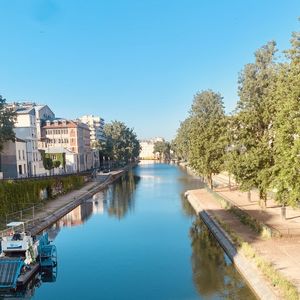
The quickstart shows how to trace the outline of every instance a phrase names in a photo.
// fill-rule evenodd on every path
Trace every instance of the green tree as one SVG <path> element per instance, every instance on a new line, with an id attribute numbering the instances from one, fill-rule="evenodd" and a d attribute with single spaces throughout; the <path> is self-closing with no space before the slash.
<path id="1" fill-rule="evenodd" d="M 44 155 L 43 160 L 43 165 L 45 169 L 49 171 L 49 175 L 50 174 L 52 169 L 53 169 L 54 165 L 53 167 L 53 160 L 49 157 L 45 157 Z"/>
<path id="2" fill-rule="evenodd" d="M 189 157 L 190 147 L 190 142 L 191 122 L 192 118 L 188 117 L 187 119 L 182 122 L 181 123 L 176 135 L 175 139 L 172 142 L 172 149 L 175 153 L 176 156 L 179 160 L 188 161 Z"/>
<path id="3" fill-rule="evenodd" d="M 128 128 L 124 123 L 118 121 L 114 121 L 104 126 L 104 132 L 106 137 L 106 141 L 103 147 L 105 153 L 114 160 L 127 162 L 131 160 L 136 159 L 139 155 L 140 149 L 140 145 L 136 135 L 133 129 Z"/>
<path id="4" fill-rule="evenodd" d="M 272 174 L 272 167 L 274 163 L 273 152 L 273 142 L 274 136 L 273 129 L 275 105 L 272 96 L 275 86 L 278 71 L 274 61 L 276 49 L 276 43 L 271 41 L 255 52 L 255 62 L 246 65 L 240 75 L 239 80 L 239 99 L 237 106 L 236 114 L 231 121 L 231 142 L 232 150 L 229 157 L 232 161 L 230 165 L 237 181 L 240 185 L 240 189 L 248 190 L 256 187 L 259 191 L 260 198 L 266 205 L 267 195 L 267 191 L 270 186 Z"/>
<path id="5" fill-rule="evenodd" d="M 170 143 L 164 140 L 162 141 L 156 141 L 154 144 L 154 148 L 153 153 L 159 153 L 160 160 L 170 160 L 170 153 L 171 147 Z"/>
<path id="6" fill-rule="evenodd" d="M 273 179 L 272 185 L 276 190 L 276 197 L 278 201 L 284 205 L 290 205 L 295 206 L 299 203 L 300 197 L 300 154 L 300 76 L 300 32 L 293 33 L 291 41 L 291 49 L 286 52 L 288 61 L 282 64 L 274 95 L 277 110 L 274 125 L 274 144 L 275 152 L 274 156 Z"/>
<path id="7" fill-rule="evenodd" d="M 213 188 L 212 175 L 221 171 L 223 165 L 226 145 L 226 121 L 222 99 L 221 95 L 210 90 L 206 90 L 196 94 L 192 106 L 190 113 L 191 121 L 191 127 L 189 136 L 190 142 L 189 163 L 194 170 L 205 177 L 210 187 Z"/>
<path id="8" fill-rule="evenodd" d="M 15 121 L 16 119 L 16 114 L 12 109 L 8 109 L 6 106 L 6 99 L 4 99 L 0 94 L 0 153 L 3 149 L 4 143 L 10 140 L 13 141 L 15 140 L 15 134 L 13 130 Z"/>
<path id="9" fill-rule="evenodd" d="M 61 166 L 61 161 L 57 160 L 55 161 L 53 161 L 53 167 L 55 168 L 59 168 L 60 164 Z"/>

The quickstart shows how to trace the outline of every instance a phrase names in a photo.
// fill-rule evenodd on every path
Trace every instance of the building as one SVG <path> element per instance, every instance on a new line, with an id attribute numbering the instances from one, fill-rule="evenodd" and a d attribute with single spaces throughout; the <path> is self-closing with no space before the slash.
<path id="1" fill-rule="evenodd" d="M 159 155 L 158 153 L 154 153 L 154 146 L 155 142 L 162 141 L 165 139 L 158 137 L 156 138 L 155 138 L 147 140 L 141 140 L 140 143 L 141 149 L 140 153 L 139 158 L 143 160 L 154 160 L 159 159 Z"/>
<path id="2" fill-rule="evenodd" d="M 44 169 L 42 157 L 39 151 L 39 143 L 42 137 L 41 133 L 41 129 L 47 119 L 54 119 L 55 115 L 51 109 L 46 105 L 39 105 L 33 102 L 14 102 L 6 105 L 7 107 L 12 109 L 17 113 L 17 118 L 14 130 L 17 138 L 24 140 L 26 143 L 27 164 L 28 176 L 32 176 L 45 175 L 47 170 Z"/>
<path id="3" fill-rule="evenodd" d="M 53 111 L 46 105 L 38 105 L 34 104 L 33 107 L 35 109 L 36 115 L 36 119 L 37 137 L 39 142 L 43 137 L 42 134 L 42 128 L 45 124 L 46 120 L 53 120 L 55 119 L 55 115 Z"/>
<path id="4" fill-rule="evenodd" d="M 14 130 L 17 138 L 21 139 L 26 142 L 27 165 L 27 170 L 28 176 L 34 176 L 45 175 L 46 172 L 43 166 L 43 163 L 41 155 L 38 149 L 38 142 L 36 122 L 36 112 L 34 108 L 26 103 L 25 105 L 17 103 L 13 103 L 8 105 L 9 108 L 13 108 L 17 116 Z"/>
<path id="5" fill-rule="evenodd" d="M 48 157 L 52 159 L 52 161 L 60 161 L 61 165 L 57 168 L 53 169 L 53 173 L 56 174 L 71 173 L 75 173 L 79 171 L 78 164 L 79 159 L 78 158 L 78 154 L 68 150 L 67 148 L 59 147 L 50 147 L 46 149 L 45 150 L 45 157 Z"/>
<path id="6" fill-rule="evenodd" d="M 96 142 L 101 141 L 105 141 L 104 128 L 104 119 L 97 116 L 91 115 L 85 115 L 84 117 L 83 115 L 80 119 L 82 123 L 87 124 L 90 130 L 90 137 L 91 147 L 94 148 Z"/>
<path id="7" fill-rule="evenodd" d="M 71 152 L 75 154 L 77 159 L 76 166 L 77 171 L 84 171 L 92 168 L 93 164 L 92 152 L 90 146 L 90 132 L 89 127 L 85 124 L 77 120 L 75 121 L 71 120 L 59 119 L 53 120 L 47 120 L 45 124 L 42 128 L 42 139 L 40 145 L 41 149 L 49 152 L 50 148 L 59 148 L 68 150 L 69 154 Z"/>
<path id="8" fill-rule="evenodd" d="M 21 178 L 28 177 L 28 166 L 26 146 L 26 142 L 16 137 L 15 141 L 9 141 L 4 144 L 3 150 L 0 154 L 0 168 L 4 179 L 13 178 Z"/>

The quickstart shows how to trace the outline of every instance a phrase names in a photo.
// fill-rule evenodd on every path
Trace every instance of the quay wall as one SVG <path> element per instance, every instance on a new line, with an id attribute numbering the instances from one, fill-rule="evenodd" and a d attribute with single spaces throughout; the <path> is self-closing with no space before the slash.
<path id="1" fill-rule="evenodd" d="M 214 235 L 218 242 L 232 261 L 238 270 L 240 272 L 259 299 L 277 299 L 276 295 L 273 292 L 269 287 L 265 280 L 256 270 L 253 266 L 243 255 L 239 253 L 228 235 L 209 212 L 205 208 L 201 202 L 201 200 L 188 191 L 185 194 L 187 199 L 196 212 L 201 218 L 213 235 Z"/>

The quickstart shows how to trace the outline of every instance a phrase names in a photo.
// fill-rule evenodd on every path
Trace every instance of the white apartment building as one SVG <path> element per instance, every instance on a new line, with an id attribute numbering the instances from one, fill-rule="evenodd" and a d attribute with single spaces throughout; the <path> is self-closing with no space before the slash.
<path id="1" fill-rule="evenodd" d="M 41 156 L 38 150 L 38 143 L 36 123 L 36 116 L 34 108 L 30 108 L 16 107 L 15 109 L 17 117 L 14 130 L 17 138 L 24 140 L 26 144 L 27 166 L 27 172 L 29 176 L 33 176 L 42 175 L 46 174 L 43 164 Z"/>
<path id="2" fill-rule="evenodd" d="M 98 116 L 90 115 L 87 115 L 80 117 L 81 122 L 88 125 L 88 126 L 90 130 L 90 139 L 92 148 L 96 141 L 105 141 L 104 130 L 103 132 L 104 124 L 104 119 Z"/>

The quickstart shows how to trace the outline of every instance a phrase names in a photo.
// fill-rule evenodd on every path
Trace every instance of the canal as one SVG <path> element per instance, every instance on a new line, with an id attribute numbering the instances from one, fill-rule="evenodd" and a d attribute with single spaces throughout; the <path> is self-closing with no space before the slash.
<path id="1" fill-rule="evenodd" d="M 201 182 L 174 165 L 162 164 L 145 164 L 139 166 L 104 191 L 97 194 L 85 203 L 78 207 L 49 228 L 49 236 L 53 239 L 58 251 L 58 265 L 56 279 L 51 282 L 44 282 L 27 293 L 34 299 L 163 299 L 255 299 L 253 294 L 225 254 L 203 224 L 194 214 L 183 195 L 185 190 L 201 187 Z"/>

